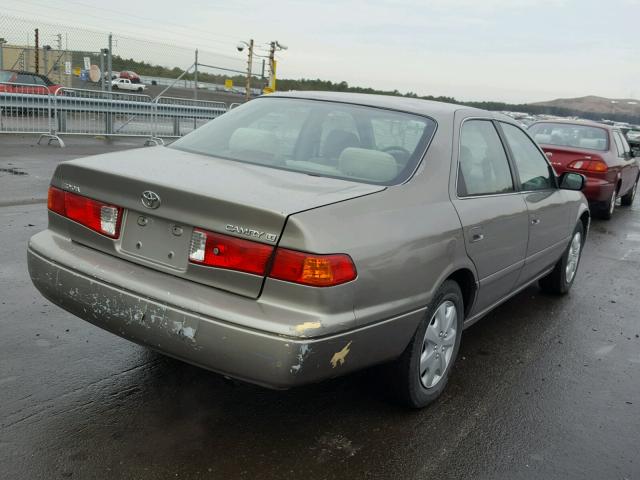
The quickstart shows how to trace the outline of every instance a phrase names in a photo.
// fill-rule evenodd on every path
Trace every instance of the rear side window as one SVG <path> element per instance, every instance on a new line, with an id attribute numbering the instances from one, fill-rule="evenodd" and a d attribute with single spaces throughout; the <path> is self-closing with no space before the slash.
<path id="1" fill-rule="evenodd" d="M 554 184 L 551 175 L 550 169 L 546 159 L 532 140 L 519 128 L 507 123 L 501 123 L 502 128 L 506 138 L 507 143 L 512 153 L 519 175 L 521 183 L 521 188 L 525 191 L 550 189 Z"/>
<path id="2" fill-rule="evenodd" d="M 261 97 L 228 112 L 173 143 L 170 147 L 225 159 L 315 175 L 383 185 L 397 184 L 410 177 L 424 153 L 436 129 L 436 121 L 424 116 L 372 107 L 334 102 L 276 97 Z"/>
<path id="3" fill-rule="evenodd" d="M 28 84 L 30 85 L 35 83 L 32 75 L 28 74 L 19 74 L 18 73 L 16 82 L 22 84 Z"/>
<path id="4" fill-rule="evenodd" d="M 630 152 L 630 148 L 626 140 L 622 134 L 617 131 L 613 131 L 614 140 L 618 151 L 618 156 L 622 157 Z"/>
<path id="5" fill-rule="evenodd" d="M 460 132 L 459 165 L 457 188 L 458 196 L 462 197 L 467 196 L 495 194 L 514 192 L 514 187 L 508 160 L 497 132 L 492 122 L 487 120 L 469 120 L 464 122 Z"/>

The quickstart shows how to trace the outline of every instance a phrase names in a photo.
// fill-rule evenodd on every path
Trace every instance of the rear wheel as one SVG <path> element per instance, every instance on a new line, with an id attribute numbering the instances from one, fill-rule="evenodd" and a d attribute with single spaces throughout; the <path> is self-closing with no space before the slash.
<path id="1" fill-rule="evenodd" d="M 396 391 L 402 403 L 413 408 L 422 408 L 437 399 L 446 386 L 451 368 L 457 356 L 460 344 L 464 315 L 464 307 L 460 288 L 456 282 L 447 279 L 438 290 L 424 318 L 420 324 L 411 342 L 401 357 L 394 366 L 393 377 L 397 385 Z"/>
<path id="2" fill-rule="evenodd" d="M 638 179 L 637 179 L 632 188 L 627 194 L 621 197 L 621 205 L 624 206 L 630 206 L 633 204 L 637 190 L 638 186 Z"/>
<path id="3" fill-rule="evenodd" d="M 578 222 L 566 251 L 556 265 L 551 273 L 539 280 L 539 284 L 542 290 L 548 293 L 558 294 L 562 295 L 567 293 L 573 284 L 578 268 L 584 242 L 584 228 L 582 222 Z"/>
<path id="4" fill-rule="evenodd" d="M 607 202 L 600 208 L 599 213 L 599 217 L 603 219 L 608 220 L 612 218 L 615 208 L 615 204 L 617 196 L 617 190 L 618 189 L 614 188 L 611 196 Z"/>

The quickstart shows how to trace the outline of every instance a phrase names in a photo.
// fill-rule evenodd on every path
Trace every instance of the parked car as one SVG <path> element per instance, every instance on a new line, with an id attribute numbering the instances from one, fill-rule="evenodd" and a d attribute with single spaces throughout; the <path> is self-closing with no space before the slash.
<path id="1" fill-rule="evenodd" d="M 578 172 L 586 176 L 587 181 L 584 193 L 593 209 L 601 218 L 610 219 L 613 215 L 617 199 L 620 198 L 622 206 L 630 206 L 633 202 L 636 194 L 640 172 L 639 163 L 632 152 L 626 139 L 619 129 L 606 125 L 587 121 L 565 120 L 535 122 L 529 128 L 529 132 L 540 145 L 550 159 L 552 165 L 558 173 L 571 172 Z"/>
<path id="2" fill-rule="evenodd" d="M 121 78 L 128 79 L 134 84 L 138 84 L 142 83 L 140 76 L 135 72 L 131 71 L 122 71 L 118 73 L 118 77 Z"/>
<path id="3" fill-rule="evenodd" d="M 0 92 L 31 94 L 55 94 L 58 90 L 64 86 L 54 83 L 45 75 L 32 72 L 12 70 L 0 70 Z"/>
<path id="4" fill-rule="evenodd" d="M 237 379 L 279 389 L 310 383 L 387 362 L 394 391 L 411 407 L 423 407 L 443 392 L 460 346 L 462 330 L 535 281 L 546 291 L 565 294 L 574 282 L 590 221 L 588 205 L 581 192 L 584 176 L 568 172 L 558 177 L 535 142 L 507 116 L 477 109 L 415 99 L 355 94 L 296 92 L 270 95 L 241 105 L 167 147 L 109 154 L 63 162 L 56 168 L 48 194 L 49 227 L 29 240 L 28 263 L 32 281 L 46 298 L 77 316 L 111 332 L 174 357 Z"/>
<path id="5" fill-rule="evenodd" d="M 629 129 L 624 133 L 632 152 L 636 157 L 640 156 L 640 130 Z"/>
<path id="6" fill-rule="evenodd" d="M 112 88 L 115 89 L 134 91 L 141 92 L 147 88 L 144 84 L 137 83 L 137 84 L 132 83 L 131 80 L 123 78 L 119 78 L 112 81 Z"/>

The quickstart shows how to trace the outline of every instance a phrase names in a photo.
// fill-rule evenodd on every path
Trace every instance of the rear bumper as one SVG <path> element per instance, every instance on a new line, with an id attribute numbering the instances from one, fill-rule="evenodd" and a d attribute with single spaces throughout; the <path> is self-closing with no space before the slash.
<path id="1" fill-rule="evenodd" d="M 612 193 L 617 184 L 601 179 L 587 177 L 587 180 L 583 192 L 585 196 L 590 203 L 596 203 L 607 202 L 611 197 Z"/>
<path id="2" fill-rule="evenodd" d="M 337 376 L 398 357 L 409 342 L 425 310 L 415 311 L 386 321 L 318 338 L 299 338 L 248 328 L 231 323 L 228 319 L 239 313 L 230 309 L 215 316 L 203 314 L 185 306 L 178 294 L 176 303 L 167 302 L 105 280 L 124 264 L 131 277 L 157 273 L 89 249 L 87 254 L 106 258 L 104 262 L 92 264 L 95 271 L 86 271 L 88 263 L 79 260 L 75 262 L 61 262 L 65 242 L 74 249 L 86 249 L 67 241 L 55 241 L 48 230 L 35 236 L 30 243 L 28 251 L 28 268 L 34 285 L 49 300 L 82 319 L 115 334 L 192 364 L 232 377 L 271 388 L 284 389 Z M 232 299 L 226 304 L 228 308 L 238 296 L 221 292 Z M 221 295 L 219 290 L 210 289 L 215 295 Z M 107 271 L 113 263 L 114 272 Z"/>

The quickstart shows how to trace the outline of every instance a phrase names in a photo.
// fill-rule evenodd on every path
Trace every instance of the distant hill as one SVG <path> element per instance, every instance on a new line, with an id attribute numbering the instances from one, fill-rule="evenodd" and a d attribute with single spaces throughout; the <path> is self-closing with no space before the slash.
<path id="1" fill-rule="evenodd" d="M 549 101 L 528 104 L 530 105 L 544 107 L 556 108 L 581 112 L 593 115 L 594 114 L 607 118 L 614 117 L 633 117 L 640 118 L 640 101 L 632 99 L 612 99 L 595 96 L 585 96 L 585 97 L 562 99 L 557 99 Z"/>

